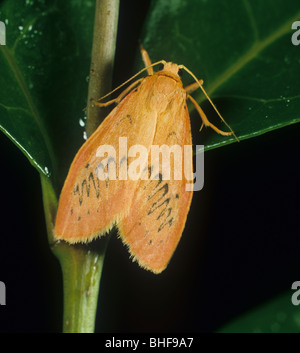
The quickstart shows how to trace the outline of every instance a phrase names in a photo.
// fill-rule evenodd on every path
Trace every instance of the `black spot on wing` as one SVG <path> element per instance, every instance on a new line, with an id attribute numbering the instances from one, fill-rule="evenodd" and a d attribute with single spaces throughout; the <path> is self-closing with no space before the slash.
<path id="1" fill-rule="evenodd" d="M 94 191 L 96 197 L 99 198 L 100 194 L 100 187 L 98 178 L 95 178 L 93 172 L 90 172 L 88 176 L 88 177 L 83 179 L 80 184 L 76 184 L 73 193 L 75 197 L 78 193 L 78 199 L 80 207 L 83 201 L 84 197 L 89 197 L 92 191 Z"/>
<path id="2" fill-rule="evenodd" d="M 122 121 L 126 120 L 130 121 L 129 122 L 131 126 L 133 122 L 132 119 L 132 118 L 128 113 L 127 115 L 121 118 L 116 125 L 119 125 Z"/>
<path id="3" fill-rule="evenodd" d="M 176 136 L 176 132 L 174 131 L 172 132 L 170 132 L 167 137 L 168 138 L 174 135 L 175 136 Z"/>
<path id="4" fill-rule="evenodd" d="M 169 225 L 169 229 L 173 224 L 174 223 L 174 219 L 172 216 L 171 218 L 172 208 L 168 208 L 166 213 L 165 215 L 165 210 L 160 214 L 159 219 L 162 215 L 166 216 L 163 218 L 163 220 L 158 229 L 158 233 L 159 232 L 167 225 Z"/>
<path id="5" fill-rule="evenodd" d="M 157 188 L 157 186 L 162 182 L 160 181 L 159 181 L 153 190 L 154 192 L 149 195 L 148 196 L 148 200 L 149 200 L 158 194 L 162 191 L 163 192 L 161 196 L 157 201 L 158 202 L 168 193 L 169 189 L 168 183 L 165 183 L 162 187 L 161 186 L 158 190 Z M 155 189 L 157 189 L 157 190 L 156 191 Z"/>
<path id="6" fill-rule="evenodd" d="M 177 143 L 179 143 L 178 140 L 179 142 L 177 135 L 178 134 L 174 131 L 173 131 L 169 133 L 167 137 L 167 140 L 173 136 L 175 136 Z"/>
<path id="7" fill-rule="evenodd" d="M 158 233 L 167 225 L 172 226 L 174 219 L 172 216 L 172 207 L 170 207 L 170 202 L 171 198 L 166 196 L 169 192 L 169 184 L 165 183 L 159 188 L 158 188 L 163 180 L 159 180 L 156 184 L 148 197 L 149 201 L 155 197 L 155 196 L 160 195 L 152 204 L 148 212 L 148 216 L 155 212 L 159 212 L 156 219 L 161 222 L 158 228 Z"/>

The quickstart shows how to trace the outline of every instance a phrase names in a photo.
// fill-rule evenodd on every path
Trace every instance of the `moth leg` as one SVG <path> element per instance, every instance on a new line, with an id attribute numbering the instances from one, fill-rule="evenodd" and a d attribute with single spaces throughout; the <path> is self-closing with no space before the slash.
<path id="1" fill-rule="evenodd" d="M 127 87 L 124 91 L 122 91 L 120 95 L 114 99 L 111 100 L 107 102 L 102 103 L 97 101 L 93 99 L 91 100 L 94 105 L 101 107 L 106 107 L 114 103 L 118 104 L 131 90 L 143 80 L 143 78 L 140 78 Z"/>
<path id="2" fill-rule="evenodd" d="M 200 88 L 198 82 L 194 82 L 184 87 L 184 91 L 185 90 L 187 94 L 191 94 L 192 93 L 199 88 Z M 198 80 L 201 86 L 202 84 L 203 86 L 204 81 L 202 80 Z"/>
<path id="3" fill-rule="evenodd" d="M 152 63 L 147 51 L 142 47 L 142 45 L 141 44 L 140 49 L 141 53 L 143 61 L 144 61 L 145 66 L 149 68 L 147 69 L 148 75 L 152 75 L 154 74 L 153 67 L 149 67 Z"/>
<path id="4" fill-rule="evenodd" d="M 227 136 L 232 135 L 232 132 L 225 132 L 219 129 L 215 126 L 209 121 L 201 107 L 199 105 L 194 98 L 189 95 L 187 95 L 187 98 L 190 99 L 190 100 L 195 107 L 199 114 L 202 120 L 202 124 L 200 130 L 201 131 L 204 125 L 205 127 L 209 126 L 219 134 Z"/>

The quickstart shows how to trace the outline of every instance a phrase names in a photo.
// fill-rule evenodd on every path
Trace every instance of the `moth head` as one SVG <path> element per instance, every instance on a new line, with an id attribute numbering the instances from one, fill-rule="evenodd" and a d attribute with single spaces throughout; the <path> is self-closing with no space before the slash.
<path id="1" fill-rule="evenodd" d="M 176 81 L 180 81 L 180 77 L 182 76 L 182 71 L 180 66 L 171 62 L 163 62 L 158 66 L 159 72 L 157 73 L 164 75 L 174 78 Z"/>

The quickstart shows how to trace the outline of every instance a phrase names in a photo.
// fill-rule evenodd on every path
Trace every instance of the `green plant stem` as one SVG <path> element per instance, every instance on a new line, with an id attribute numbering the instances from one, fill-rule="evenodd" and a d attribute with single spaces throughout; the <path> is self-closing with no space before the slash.
<path id="1" fill-rule="evenodd" d="M 93 40 L 92 54 L 89 81 L 86 130 L 88 137 L 95 131 L 107 113 L 107 109 L 100 109 L 93 104 L 92 105 L 91 99 L 98 99 L 107 93 L 111 90 L 113 67 L 115 54 L 119 5 L 119 0 L 97 0 L 96 5 Z"/>
<path id="2" fill-rule="evenodd" d="M 63 273 L 64 303 L 63 333 L 93 333 L 94 330 L 98 299 L 99 287 L 102 271 L 107 241 L 106 240 L 102 243 L 102 248 L 95 250 L 91 249 L 87 250 L 87 246 L 83 245 L 69 245 L 65 243 L 58 244 L 52 249 L 60 261 Z"/>
<path id="3" fill-rule="evenodd" d="M 57 198 L 53 186 L 48 178 L 42 176 L 41 178 L 45 215 L 49 242 L 52 250 L 58 259 L 61 265 L 63 277 L 64 299 L 63 332 L 68 333 L 90 333 L 94 332 L 95 320 L 96 316 L 100 281 L 108 238 L 97 241 L 90 245 L 82 244 L 72 245 L 62 241 L 56 241 L 54 234 L 55 217 L 57 206 Z M 119 0 L 96 0 L 96 6 L 93 45 L 88 99 L 93 98 L 98 98 L 102 93 L 106 92 L 111 88 L 112 74 L 116 40 Z M 87 133 L 89 137 L 98 126 L 101 120 L 101 110 L 88 103 L 87 122 Z"/>

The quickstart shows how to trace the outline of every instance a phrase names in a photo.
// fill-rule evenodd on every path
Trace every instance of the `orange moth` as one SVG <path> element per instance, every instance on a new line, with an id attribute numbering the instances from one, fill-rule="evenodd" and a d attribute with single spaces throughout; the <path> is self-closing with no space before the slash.
<path id="1" fill-rule="evenodd" d="M 204 112 L 189 93 L 200 87 L 209 100 L 213 104 L 202 86 L 203 82 L 198 80 L 185 66 L 163 61 L 152 64 L 146 51 L 141 47 L 142 56 L 149 75 L 134 82 L 115 99 L 105 103 L 93 102 L 99 106 L 107 106 L 113 103 L 118 103 L 93 134 L 81 147 L 73 161 L 63 187 L 60 197 L 56 220 L 55 237 L 70 243 L 88 242 L 107 233 L 113 226 L 117 226 L 122 240 L 128 247 L 130 253 L 140 266 L 155 273 L 160 273 L 165 269 L 182 235 L 193 195 L 193 191 L 186 191 L 187 180 L 185 174 L 179 181 L 172 177 L 176 171 L 174 160 L 170 161 L 170 180 L 164 180 L 159 157 L 152 161 L 148 155 L 141 160 L 141 155 L 130 153 L 129 147 L 139 145 L 149 152 L 152 146 L 192 145 L 190 119 L 186 103 L 188 98 L 194 105 L 202 120 L 202 125 L 209 126 L 222 135 L 230 135 L 234 132 L 223 132 L 209 122 Z M 184 88 L 178 74 L 183 68 L 197 81 Z M 138 178 L 130 178 L 124 174 L 121 179 L 120 175 L 124 172 L 124 168 L 133 168 Z M 99 153 L 99 146 L 113 148 L 116 154 L 107 153 L 103 154 Z M 120 150 L 120 139 L 126 137 L 126 152 Z M 192 155 L 190 155 L 187 168 L 190 175 L 193 171 Z M 154 74 L 153 65 L 162 64 L 162 69 Z M 141 162 L 135 169 L 137 158 Z M 219 116 L 223 119 L 213 105 Z"/>

